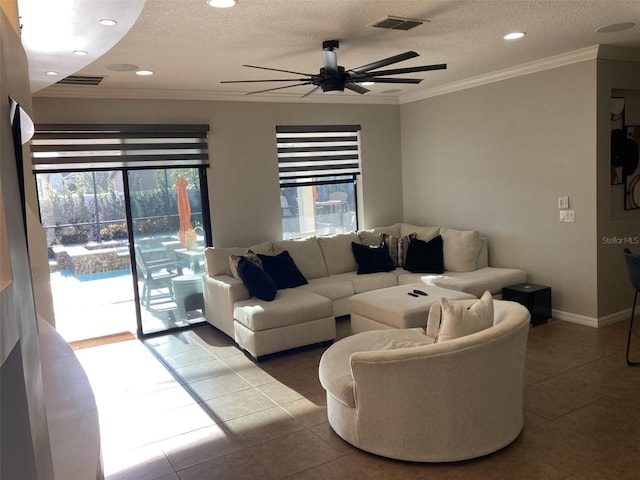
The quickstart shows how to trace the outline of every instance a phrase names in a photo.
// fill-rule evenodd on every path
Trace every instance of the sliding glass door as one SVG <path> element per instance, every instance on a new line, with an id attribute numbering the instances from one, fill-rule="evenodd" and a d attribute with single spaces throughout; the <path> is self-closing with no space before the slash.
<path id="1" fill-rule="evenodd" d="M 190 326 L 204 321 L 202 278 L 205 246 L 209 229 L 206 179 L 204 167 L 95 171 L 77 171 L 37 174 L 37 183 L 42 223 L 46 233 L 49 250 L 52 290 L 57 328 L 68 343 L 113 335 L 147 335 Z"/>
<path id="2" fill-rule="evenodd" d="M 206 244 L 200 171 L 195 167 L 174 169 L 132 170 L 128 172 L 128 185 L 131 208 L 131 221 L 139 308 L 141 315 L 141 329 L 143 335 L 191 325 L 204 321 L 202 290 L 202 278 L 204 259 L 204 248 Z"/>

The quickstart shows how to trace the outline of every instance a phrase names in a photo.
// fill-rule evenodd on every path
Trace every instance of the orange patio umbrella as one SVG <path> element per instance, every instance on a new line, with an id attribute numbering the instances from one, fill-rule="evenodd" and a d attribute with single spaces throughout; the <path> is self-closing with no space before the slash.
<path id="1" fill-rule="evenodd" d="M 181 244 L 188 248 L 189 236 L 193 235 L 193 228 L 190 222 L 191 218 L 191 211 L 190 204 L 187 192 L 188 181 L 181 175 L 176 180 L 175 185 L 177 192 L 177 204 L 180 223 L 178 235 Z"/>

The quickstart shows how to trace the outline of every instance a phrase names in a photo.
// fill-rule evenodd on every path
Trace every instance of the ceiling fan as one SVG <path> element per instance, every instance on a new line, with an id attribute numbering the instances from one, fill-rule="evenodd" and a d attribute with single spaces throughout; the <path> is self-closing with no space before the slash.
<path id="1" fill-rule="evenodd" d="M 246 67 L 295 74 L 303 78 L 290 79 L 241 80 L 233 81 L 224 81 L 220 83 L 248 83 L 271 82 L 299 82 L 294 84 L 260 90 L 247 93 L 249 95 L 305 85 L 314 85 L 313 89 L 308 92 L 303 96 L 310 95 L 321 89 L 323 93 L 342 93 L 346 89 L 362 94 L 366 93 L 370 90 L 360 85 L 363 82 L 407 84 L 419 84 L 423 79 L 405 78 L 387 78 L 392 75 L 446 69 L 447 64 L 440 64 L 384 70 L 376 70 L 383 67 L 419 56 L 416 52 L 410 51 L 355 68 L 347 70 L 337 64 L 337 51 L 339 47 L 339 40 L 329 40 L 322 43 L 324 65 L 317 74 L 311 74 L 252 65 L 242 65 Z"/>

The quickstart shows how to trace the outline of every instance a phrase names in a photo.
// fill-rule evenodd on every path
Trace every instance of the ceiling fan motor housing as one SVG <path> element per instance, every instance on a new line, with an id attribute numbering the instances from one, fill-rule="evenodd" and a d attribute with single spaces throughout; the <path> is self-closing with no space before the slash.
<path id="1" fill-rule="evenodd" d="M 321 86 L 323 93 L 340 93 L 344 91 L 346 81 L 345 76 L 345 70 L 343 66 L 338 66 L 338 70 L 336 72 L 322 68 L 320 70 L 320 75 L 317 85 Z"/>

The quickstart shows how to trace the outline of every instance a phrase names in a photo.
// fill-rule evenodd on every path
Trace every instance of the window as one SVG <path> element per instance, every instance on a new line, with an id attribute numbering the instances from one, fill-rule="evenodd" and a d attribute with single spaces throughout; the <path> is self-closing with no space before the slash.
<path id="1" fill-rule="evenodd" d="M 359 134 L 360 125 L 342 125 L 340 126 L 276 126 L 276 132 L 280 189 L 280 199 L 284 238 L 311 236 L 354 231 L 358 229 L 356 187 L 357 177 L 360 173 Z"/>

